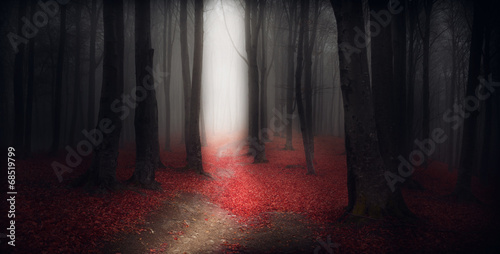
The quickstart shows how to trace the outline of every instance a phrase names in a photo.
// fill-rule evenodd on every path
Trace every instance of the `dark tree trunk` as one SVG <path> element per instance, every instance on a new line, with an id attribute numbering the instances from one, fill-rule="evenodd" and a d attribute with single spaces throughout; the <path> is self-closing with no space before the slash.
<path id="1" fill-rule="evenodd" d="M 319 13 L 319 1 L 315 0 L 315 5 L 312 30 L 310 32 L 309 25 L 309 3 L 302 2 L 307 6 L 306 20 L 302 24 L 304 27 L 304 59 L 305 77 L 304 82 L 305 104 L 305 129 L 307 133 L 307 148 L 309 151 L 311 158 L 311 164 L 314 159 L 314 137 L 312 127 L 313 129 L 312 88 L 312 54 L 315 46 L 316 36 L 316 31 L 318 23 Z M 311 174 L 314 170 L 314 168 L 312 168 L 312 172 L 310 168 L 309 170 Z"/>
<path id="2" fill-rule="evenodd" d="M 374 105 L 375 119 L 377 127 L 380 152 L 385 164 L 392 167 L 395 157 L 396 159 L 400 150 L 399 144 L 402 137 L 398 132 L 400 128 L 396 118 L 400 116 L 395 111 L 396 101 L 399 95 L 393 94 L 393 90 L 395 89 L 395 85 L 390 77 L 394 73 L 393 68 L 393 60 L 392 35 L 390 27 L 381 27 L 378 36 L 372 36 L 370 45 L 372 50 L 371 57 L 372 89 Z M 378 13 L 386 8 L 387 2 L 383 0 L 370 0 L 369 3 L 371 12 Z M 371 22 L 378 23 L 371 14 Z"/>
<path id="3" fill-rule="evenodd" d="M 500 54 L 497 53 L 500 52 L 500 27 L 492 25 L 491 27 L 490 42 L 490 48 L 491 56 L 490 63 L 491 77 L 490 81 L 497 85 L 497 90 L 500 83 Z M 492 156 L 491 178 L 493 183 L 498 183 L 500 180 L 500 173 L 498 170 L 500 167 L 500 144 L 500 133 L 497 131 L 493 131 L 491 138 L 492 145 L 490 153 Z M 491 102 L 493 114 L 489 115 L 492 119 L 492 123 L 489 127 L 493 130 L 500 130 L 500 94 L 498 90 L 492 94 Z M 496 14 L 500 11 L 500 1 L 492 1 L 491 8 L 491 24 L 498 24 L 500 21 L 500 16 Z M 496 197 L 496 211 L 500 212 L 500 186 L 496 184 L 495 192 L 493 196 Z"/>
<path id="4" fill-rule="evenodd" d="M 422 95 L 423 101 L 422 103 L 423 107 L 422 130 L 422 139 L 428 139 L 430 131 L 430 83 L 429 76 L 430 54 L 430 43 L 431 17 L 433 4 L 434 0 L 424 0 L 425 22 L 424 29 L 424 33 L 422 38 L 423 42 L 423 74 Z M 427 162 L 423 165 L 427 166 L 429 164 Z"/>
<path id="5" fill-rule="evenodd" d="M 172 2 L 168 0 L 164 0 L 164 38 L 164 44 L 163 51 L 164 49 L 163 63 L 165 70 L 167 74 L 164 81 L 165 115 L 166 119 L 165 126 L 165 143 L 164 150 L 169 151 L 171 150 L 170 141 L 171 138 L 170 133 L 170 127 L 171 123 L 170 118 L 171 113 L 170 110 L 170 90 L 171 74 L 172 60 L 173 46 L 175 35 L 175 29 L 173 29 L 172 12 Z"/>
<path id="6" fill-rule="evenodd" d="M 261 26 L 261 63 L 260 88 L 261 92 L 260 101 L 260 130 L 262 130 L 262 134 L 260 138 L 261 138 L 263 142 L 269 142 L 269 136 L 267 130 L 267 75 L 268 71 L 267 66 L 267 60 L 266 45 L 267 40 L 266 35 L 267 37 L 266 22 L 266 13 L 265 15 L 266 7 L 266 1 L 262 1 L 261 5 L 262 13 L 263 20 Z"/>
<path id="7" fill-rule="evenodd" d="M 395 133 L 398 137 L 399 140 L 397 141 L 398 151 L 404 151 L 404 154 L 409 154 L 409 150 L 405 152 L 406 147 L 405 142 L 410 134 L 408 128 L 408 121 L 411 116 L 405 111 L 409 95 L 407 92 L 406 71 L 407 59 L 406 55 L 407 55 L 406 43 L 407 39 L 406 34 L 406 23 L 405 10 L 407 7 L 405 1 L 401 1 L 400 5 L 403 9 L 400 13 L 393 16 L 394 21 L 391 22 L 392 30 L 393 69 L 393 83 L 392 96 L 394 99 L 393 103 L 394 107 L 395 120 L 399 125 L 399 127 L 395 126 Z"/>
<path id="8" fill-rule="evenodd" d="M 80 64 L 81 44 L 82 37 L 81 32 L 81 15 L 82 11 L 81 7 L 81 3 L 76 3 L 75 8 L 76 6 L 75 28 L 76 32 L 75 41 L 75 63 L 74 70 L 73 103 L 73 111 L 71 119 L 70 128 L 70 144 L 73 145 L 75 144 L 77 136 L 76 129 L 78 116 L 78 113 L 81 109 L 81 75 Z"/>
<path id="9" fill-rule="evenodd" d="M 90 129 L 95 126 L 95 104 L 96 106 L 95 97 L 95 90 L 96 88 L 95 75 L 97 67 L 95 54 L 96 50 L 96 45 L 97 27 L 99 16 L 97 8 L 97 0 L 92 0 L 90 16 L 91 16 L 90 21 L 90 42 L 89 47 L 90 45 L 89 54 L 89 79 L 88 102 L 87 125 Z"/>
<path id="10" fill-rule="evenodd" d="M 405 95 L 402 91 L 401 85 L 404 85 L 405 76 L 404 70 L 400 66 L 396 66 L 395 58 L 401 58 L 393 53 L 393 48 L 405 48 L 405 40 L 398 40 L 393 44 L 392 30 L 390 26 L 386 27 L 379 23 L 375 23 L 380 25 L 380 31 L 377 36 L 371 36 L 371 60 L 372 88 L 375 118 L 380 154 L 388 171 L 392 172 L 392 176 L 399 174 L 397 165 L 401 162 L 397 159 L 404 146 L 405 134 L 404 129 L 400 126 L 405 126 L 403 119 L 405 115 L 403 109 L 405 104 L 403 99 Z M 399 210 L 405 211 L 405 215 L 409 215 L 410 213 L 403 199 L 399 188 L 395 188 L 394 182 L 388 182 L 393 191 L 391 197 L 397 205 Z M 379 13 L 387 8 L 387 2 L 384 0 L 369 0 L 371 12 Z M 378 22 L 372 14 L 372 22 Z M 404 73 L 395 73 L 396 69 Z M 398 63 L 404 66 L 404 61 Z M 394 35 L 403 37 L 403 35 L 398 34 Z M 399 53 L 405 54 L 405 51 Z"/>
<path id="11" fill-rule="evenodd" d="M 56 73 L 55 100 L 53 112 L 54 113 L 53 122 L 53 142 L 51 147 L 51 151 L 54 155 L 58 150 L 60 145 L 61 131 L 62 117 L 61 119 L 62 111 L 62 102 L 63 98 L 62 93 L 63 74 L 64 66 L 66 39 L 66 6 L 60 6 L 60 18 L 59 39 L 58 50 L 57 69 Z"/>
<path id="12" fill-rule="evenodd" d="M 182 138 L 184 141 L 187 153 L 189 145 L 189 139 L 190 135 L 189 130 L 189 116 L 190 112 L 189 108 L 190 104 L 191 76 L 189 58 L 189 50 L 187 38 L 187 1 L 180 1 L 180 19 L 179 23 L 180 27 L 180 38 L 181 54 L 182 74 L 184 97 L 184 125 Z"/>
<path id="13" fill-rule="evenodd" d="M 17 51 L 14 62 L 14 75 L 13 79 L 14 95 L 14 144 L 17 151 L 18 156 L 23 155 L 24 141 L 25 116 L 24 91 L 25 63 L 25 45 L 18 45 Z M 20 0 L 19 3 L 19 17 L 27 15 L 27 0 Z M 22 29 L 23 23 L 19 20 L 18 29 L 18 34 L 22 34 Z"/>
<path id="14" fill-rule="evenodd" d="M 257 61 L 257 52 L 259 31 L 263 17 L 262 12 L 263 8 L 262 7 L 258 13 L 258 3 L 250 0 L 246 0 L 245 15 L 245 41 L 248 63 L 249 108 L 249 152 L 254 158 L 254 163 L 268 162 L 265 155 L 265 145 L 261 140 L 259 136 L 259 71 Z"/>
<path id="15" fill-rule="evenodd" d="M 416 20 L 418 13 L 418 9 L 415 5 L 415 1 L 404 0 L 408 6 L 408 10 L 404 10 L 409 13 L 408 14 L 409 23 L 408 28 L 409 32 L 408 39 L 409 43 L 408 50 L 408 77 L 407 75 L 408 93 L 407 91 L 408 96 L 407 103 L 405 109 L 407 117 L 406 130 L 407 130 L 405 144 L 405 151 L 409 153 L 413 149 L 414 135 L 413 127 L 414 123 L 414 102 L 415 80 L 415 75 L 416 71 L 415 64 L 415 40 L 416 42 L 415 29 Z"/>
<path id="16" fill-rule="evenodd" d="M 104 21 L 103 83 L 101 93 L 99 112 L 95 138 L 102 142 L 96 142 L 91 166 L 85 174 L 75 182 L 75 186 L 84 186 L 87 188 L 95 189 L 99 192 L 105 192 L 109 190 L 115 190 L 118 185 L 116 174 L 117 160 L 119 152 L 119 143 L 122 126 L 121 112 L 116 112 L 111 108 L 121 107 L 122 103 L 121 96 L 123 92 L 123 56 L 124 52 L 123 19 L 123 0 L 110 0 L 103 3 Z"/>
<path id="17" fill-rule="evenodd" d="M 32 137 L 32 128 L 34 92 L 35 53 L 35 38 L 32 38 L 28 44 L 28 74 L 27 87 L 26 110 L 26 119 L 25 130 L 24 139 L 25 137 L 24 143 L 24 147 L 23 151 L 25 155 L 29 157 L 32 151 L 31 143 Z M 32 17 L 35 12 L 36 7 L 35 2 L 31 2 L 30 11 Z"/>
<path id="18" fill-rule="evenodd" d="M 199 123 L 200 115 L 201 90 L 202 80 L 203 52 L 203 12 L 204 7 L 203 0 L 195 0 L 195 34 L 194 41 L 195 43 L 193 57 L 193 81 L 191 91 L 191 98 L 189 126 L 189 141 L 187 149 L 188 163 L 188 167 L 195 170 L 198 173 L 203 173 L 200 133 L 200 127 Z"/>
<path id="19" fill-rule="evenodd" d="M 134 121 L 136 142 L 136 164 L 134 173 L 129 182 L 145 188 L 157 190 L 161 188 L 160 183 L 155 180 L 155 173 L 157 168 L 160 163 L 159 154 L 158 123 L 158 112 L 154 78 L 152 72 L 154 51 L 151 47 L 150 4 L 150 0 L 135 0 L 135 52 L 136 74 L 136 85 L 138 93 L 142 93 L 144 100 L 138 100 L 137 106 L 135 112 L 135 117 Z"/>
<path id="20" fill-rule="evenodd" d="M 294 109 L 294 97 L 294 70 L 295 64 L 294 55 L 296 43 L 297 25 L 298 23 L 296 17 L 296 7 L 297 3 L 296 0 L 293 0 L 288 3 L 289 4 L 288 11 L 288 38 L 287 67 L 288 67 L 287 71 L 286 98 L 286 108 L 287 116 L 293 115 Z M 293 120 L 290 118 L 288 123 L 286 127 L 286 139 L 285 150 L 294 150 L 292 142 L 293 131 Z"/>
<path id="21" fill-rule="evenodd" d="M 307 174 L 315 174 L 310 139 L 309 135 L 310 135 L 308 119 L 306 113 L 305 108 L 303 104 L 302 94 L 302 90 L 301 86 L 304 56 L 304 48 L 307 52 L 309 49 L 309 43 L 307 31 L 306 26 L 308 25 L 309 9 L 309 4 L 308 0 L 302 0 L 301 3 L 300 28 L 299 35 L 297 59 L 297 63 L 295 77 L 295 96 L 297 103 L 302 136 L 307 167 Z M 310 84 L 305 84 L 306 90 L 309 90 L 309 95 L 307 92 L 305 97 L 310 96 Z M 306 107 L 307 105 L 307 97 L 306 99 Z M 311 67 L 309 65 L 306 69 Z M 309 89 L 306 88 L 309 86 Z M 306 81 L 307 83 L 307 76 Z"/>
<path id="22" fill-rule="evenodd" d="M 399 216 L 405 216 L 408 211 L 404 211 L 395 193 L 391 191 L 384 176 L 386 167 L 380 153 L 376 124 L 374 116 L 374 107 L 370 86 L 367 59 L 367 48 L 360 48 L 360 53 L 351 54 L 349 59 L 346 54 L 339 49 L 339 58 L 341 77 L 341 82 L 345 113 L 346 149 L 348 172 L 348 205 L 347 212 L 352 212 L 352 216 L 375 217 L 381 217 L 386 215 Z M 344 0 L 331 0 L 337 20 L 339 45 L 354 45 L 355 32 L 354 28 L 364 28 L 364 22 L 361 0 L 352 1 Z"/>
<path id="23" fill-rule="evenodd" d="M 494 170 L 493 165 L 491 162 L 492 157 L 490 152 L 492 143 L 491 141 L 491 137 L 494 136 L 492 126 L 493 105 L 492 100 L 486 100 L 483 104 L 484 112 L 481 120 L 483 124 L 479 130 L 483 133 L 482 139 L 481 150 L 480 154 L 478 158 L 480 173 L 480 177 L 483 179 L 487 179 L 488 173 Z M 483 61 L 483 68 L 484 70 L 482 74 L 487 81 L 491 74 L 491 66 L 490 62 L 491 56 L 491 30 L 492 32 L 491 23 L 491 17 L 493 14 L 492 9 L 493 5 L 489 4 L 488 10 L 485 14 L 484 40 Z"/>
<path id="24" fill-rule="evenodd" d="M 478 111 L 475 110 L 470 112 L 470 116 L 464 120 L 464 124 L 463 139 L 461 151 L 461 157 L 454 194 L 460 199 L 469 200 L 475 200 L 471 188 L 472 175 L 475 169 L 475 161 L 477 156 L 475 156 L 477 127 Z M 484 13 L 486 10 L 486 4 L 487 0 L 482 1 L 474 1 L 474 15 L 470 48 L 469 69 L 465 96 L 475 98 L 475 92 L 479 84 L 478 78 L 480 74 L 482 52 L 484 31 L 485 22 L 484 17 Z M 468 103 L 466 99 L 465 101 L 466 105 Z"/>

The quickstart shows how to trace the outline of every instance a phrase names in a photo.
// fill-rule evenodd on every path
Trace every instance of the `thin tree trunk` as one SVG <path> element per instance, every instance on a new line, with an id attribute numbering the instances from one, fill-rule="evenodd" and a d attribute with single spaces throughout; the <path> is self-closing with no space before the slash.
<path id="1" fill-rule="evenodd" d="M 76 14 L 75 28 L 76 32 L 75 43 L 75 52 L 74 81 L 73 92 L 73 111 L 70 126 L 70 143 L 71 145 L 75 144 L 77 135 L 76 130 L 77 121 L 78 117 L 78 113 L 81 107 L 81 83 L 80 57 L 81 51 L 81 15 L 82 11 L 81 7 L 81 3 L 76 3 L 76 11 L 75 16 Z"/>
<path id="2" fill-rule="evenodd" d="M 202 156 L 200 134 L 200 126 L 199 124 L 200 114 L 202 75 L 203 57 L 203 12 L 204 5 L 202 0 L 195 0 L 195 36 L 194 41 L 195 43 L 193 57 L 193 81 L 191 91 L 190 120 L 189 118 L 189 146 L 187 147 L 188 155 L 188 167 L 195 170 L 198 173 L 202 174 L 203 172 Z"/>
<path id="3" fill-rule="evenodd" d="M 315 45 L 316 37 L 316 31 L 318 23 L 319 11 L 319 1 L 317 0 L 315 2 L 314 18 L 312 30 L 310 32 L 309 25 L 309 3 L 304 3 L 307 7 L 306 19 L 302 25 L 304 28 L 305 35 L 304 42 L 304 56 L 305 78 L 304 82 L 305 104 L 305 129 L 307 132 L 307 146 L 312 160 L 314 160 L 314 145 L 313 124 L 312 93 L 312 53 L 314 49 Z M 313 172 L 314 170 L 310 171 Z"/>
<path id="4" fill-rule="evenodd" d="M 16 149 L 18 149 L 16 154 L 23 156 L 24 140 L 25 116 L 24 92 L 25 60 L 25 45 L 19 45 L 18 50 L 15 56 L 14 65 L 14 76 L 13 80 L 14 94 L 14 144 Z M 19 9 L 18 13 L 19 17 L 27 15 L 27 0 L 20 0 L 19 3 Z M 18 29 L 18 34 L 22 34 L 22 29 L 23 23 L 19 20 Z"/>
<path id="5" fill-rule="evenodd" d="M 407 94 L 408 94 L 407 104 L 405 109 L 407 116 L 406 132 L 405 136 L 407 136 L 405 151 L 408 155 L 413 148 L 414 134 L 413 130 L 414 118 L 414 102 L 415 80 L 415 72 L 416 72 L 414 60 L 415 52 L 415 24 L 416 8 L 413 4 L 414 2 L 407 0 L 405 0 L 408 5 L 409 27 L 409 32 L 408 60 L 408 74 L 407 78 L 408 90 Z"/>
<path id="6" fill-rule="evenodd" d="M 190 112 L 189 108 L 190 104 L 191 77 L 190 73 L 189 52 L 187 37 L 187 1 L 180 1 L 180 23 L 179 21 L 180 28 L 180 35 L 181 55 L 182 73 L 184 97 L 184 125 L 182 138 L 184 141 L 187 153 L 189 145 L 189 139 L 190 135 L 189 130 L 189 116 Z"/>
<path id="7" fill-rule="evenodd" d="M 294 55 L 296 43 L 297 25 L 298 23 L 296 19 L 296 7 L 297 3 L 296 0 L 289 1 L 288 30 L 288 49 L 287 56 L 288 70 L 286 90 L 286 106 L 287 116 L 293 115 L 294 109 L 293 110 L 294 94 L 294 70 L 295 64 Z M 286 139 L 285 150 L 294 150 L 292 142 L 293 131 L 293 121 L 290 117 L 287 127 L 286 125 Z"/>
<path id="8" fill-rule="evenodd" d="M 260 100 L 260 130 L 263 130 L 262 134 L 261 138 L 263 142 L 269 141 L 268 131 L 263 131 L 267 129 L 267 75 L 268 71 L 267 66 L 266 41 L 267 43 L 266 16 L 266 5 L 264 0 L 261 4 L 262 12 L 262 16 L 263 18 L 261 28 L 261 64 L 260 87 L 261 91 Z"/>
<path id="9" fill-rule="evenodd" d="M 63 76 L 65 54 L 66 38 L 66 6 L 60 6 L 60 21 L 59 36 L 58 53 L 57 66 L 56 77 L 55 96 L 53 124 L 53 142 L 51 147 L 51 151 L 54 155 L 58 151 L 60 144 L 61 133 L 62 117 L 61 119 L 62 111 L 62 98 L 63 100 L 62 91 Z"/>
<path id="10" fill-rule="evenodd" d="M 95 91 L 96 87 L 95 76 L 97 66 L 95 54 L 96 50 L 96 44 L 97 26 L 99 14 L 97 10 L 97 0 L 92 0 L 90 17 L 90 33 L 89 66 L 89 79 L 88 102 L 87 125 L 90 129 L 95 126 L 95 104 L 96 106 L 95 97 Z"/>
<path id="11" fill-rule="evenodd" d="M 305 27 L 308 23 L 309 4 L 308 0 L 302 0 L 301 4 L 300 27 L 298 44 L 297 63 L 295 75 L 295 96 L 298 110 L 305 155 L 307 167 L 307 174 L 315 174 L 315 171 L 313 162 L 313 158 L 311 149 L 309 125 L 304 105 L 303 105 L 301 84 L 302 79 L 302 75 L 304 56 L 304 49 L 308 52 L 308 38 L 307 31 Z M 311 84 L 305 84 L 306 89 Z M 311 94 L 306 93 L 306 97 Z M 310 93 L 310 86 L 309 91 Z"/>
<path id="12" fill-rule="evenodd" d="M 422 85 L 423 89 L 422 94 L 423 102 L 422 134 L 422 139 L 428 139 L 430 131 L 430 83 L 429 76 L 430 54 L 430 42 L 431 18 L 433 3 L 434 0 L 424 0 L 425 20 L 423 39 L 423 78 Z M 425 167 L 428 165 L 427 158 L 426 159 Z"/>
<path id="13" fill-rule="evenodd" d="M 32 151 L 32 129 L 33 109 L 34 91 L 35 53 L 34 44 L 35 46 L 35 38 L 32 38 L 28 44 L 28 73 L 27 88 L 26 111 L 26 115 L 25 132 L 24 136 L 25 140 L 24 143 L 25 147 L 23 151 L 25 155 L 29 157 Z M 31 15 L 34 15 L 36 6 L 35 2 L 31 2 L 30 11 Z"/>
<path id="14" fill-rule="evenodd" d="M 170 141 L 171 138 L 170 133 L 171 124 L 170 99 L 170 92 L 171 72 L 172 62 L 173 44 L 175 36 L 175 32 L 173 28 L 172 13 L 172 2 L 169 0 L 164 0 L 164 12 L 165 10 L 164 19 L 164 44 L 163 51 L 164 49 L 163 63 L 167 76 L 165 77 L 164 84 L 165 114 L 166 119 L 165 126 L 165 143 L 164 150 L 169 151 L 171 150 Z"/>

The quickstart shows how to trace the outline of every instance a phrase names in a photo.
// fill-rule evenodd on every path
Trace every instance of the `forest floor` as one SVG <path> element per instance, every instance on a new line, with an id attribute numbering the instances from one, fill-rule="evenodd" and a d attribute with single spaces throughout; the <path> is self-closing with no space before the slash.
<path id="1" fill-rule="evenodd" d="M 494 192 L 474 178 L 473 191 L 482 203 L 462 203 L 448 196 L 453 189 L 457 172 L 450 172 L 445 165 L 435 161 L 426 169 L 417 169 L 413 176 L 426 190 L 403 189 L 403 195 L 409 207 L 421 220 L 416 224 L 402 223 L 390 219 L 369 221 L 362 224 L 350 224 L 338 222 L 347 204 L 346 169 L 343 139 L 331 137 L 316 137 L 315 142 L 315 158 L 316 176 L 306 175 L 304 155 L 300 135 L 294 135 L 294 151 L 283 151 L 285 139 L 276 136 L 265 148 L 269 163 L 252 164 L 252 158 L 243 155 L 246 151 L 237 137 L 228 137 L 209 140 L 209 146 L 203 148 L 204 168 L 212 177 L 203 176 L 181 170 L 185 163 L 184 150 L 179 148 L 169 152 L 161 152 L 162 160 L 168 167 L 157 172 L 157 179 L 162 185 L 163 191 L 137 190 L 125 190 L 102 196 L 90 194 L 78 189 L 70 189 L 65 186 L 88 168 L 91 159 L 87 158 L 72 172 L 64 175 L 64 181 L 60 184 L 50 165 L 55 161 L 64 163 L 66 153 L 54 158 L 42 155 L 26 160 L 17 162 L 16 187 L 18 192 L 16 207 L 16 247 L 6 246 L 3 238 L 0 247 L 1 253 L 75 253 L 315 253 L 431 253 L 482 252 L 497 253 L 500 248 L 499 219 L 493 208 Z M 134 171 L 135 153 L 133 146 L 121 149 L 117 174 L 118 179 L 125 181 Z"/>

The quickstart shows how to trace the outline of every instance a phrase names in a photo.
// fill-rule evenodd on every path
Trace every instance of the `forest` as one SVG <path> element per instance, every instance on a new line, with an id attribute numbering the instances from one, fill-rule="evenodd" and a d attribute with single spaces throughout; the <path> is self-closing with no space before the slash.
<path id="1" fill-rule="evenodd" d="M 0 213 L 0 253 L 471 253 L 500 253 L 500 219 L 500 15 L 500 1 L 489 0 L 5 0 L 0 11 L 0 146 L 3 156 Z"/>

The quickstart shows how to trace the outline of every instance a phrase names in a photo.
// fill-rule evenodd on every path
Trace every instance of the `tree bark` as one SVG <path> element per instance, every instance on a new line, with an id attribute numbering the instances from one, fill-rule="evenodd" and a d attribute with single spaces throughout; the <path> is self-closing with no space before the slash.
<path id="1" fill-rule="evenodd" d="M 187 147 L 188 153 L 188 167 L 195 170 L 196 172 L 201 174 L 203 173 L 202 156 L 200 134 L 200 127 L 199 123 L 200 115 L 201 90 L 202 80 L 203 52 L 203 12 L 204 7 L 203 0 L 195 0 L 195 36 L 194 41 L 195 43 L 193 57 L 193 81 L 191 91 L 191 99 L 189 125 L 189 147 Z"/>
<path id="2" fill-rule="evenodd" d="M 96 44 L 97 26 L 99 19 L 99 14 L 97 8 L 97 0 L 92 0 L 90 15 L 90 42 L 89 47 L 90 45 L 89 54 L 89 80 L 88 103 L 88 112 L 87 118 L 88 124 L 86 125 L 90 128 L 95 127 L 95 104 L 96 106 L 95 97 L 95 91 L 96 87 L 95 80 L 95 75 L 97 67 L 95 54 L 96 48 Z"/>
<path id="3" fill-rule="evenodd" d="M 73 101 L 73 111 L 70 126 L 70 144 L 73 145 L 75 144 L 77 136 L 76 129 L 78 117 L 78 113 L 81 109 L 81 75 L 80 64 L 81 44 L 82 46 L 81 39 L 81 15 L 82 11 L 81 7 L 81 3 L 76 3 L 76 14 L 75 28 L 76 32 L 75 41 L 75 63 L 74 70 Z"/>
<path id="4" fill-rule="evenodd" d="M 53 142 L 51 147 L 51 151 L 54 155 L 58 150 L 60 145 L 61 131 L 62 117 L 61 119 L 62 111 L 62 88 L 64 65 L 65 54 L 66 40 L 66 6 L 60 6 L 60 18 L 59 39 L 58 50 L 57 69 L 56 74 L 55 99 L 54 107 L 53 112 L 54 112 L 53 121 Z"/>
<path id="5" fill-rule="evenodd" d="M 164 0 L 164 38 L 164 44 L 163 51 L 164 49 L 163 63 L 165 70 L 167 74 L 164 81 L 165 115 L 166 119 L 165 126 L 165 143 L 164 150 L 169 151 L 171 150 L 170 141 L 171 143 L 170 129 L 171 125 L 170 116 L 171 115 L 170 108 L 170 91 L 171 73 L 172 61 L 173 45 L 175 36 L 175 32 L 173 28 L 172 13 L 172 2 L 169 0 Z"/>
<path id="6" fill-rule="evenodd" d="M 153 67 L 153 59 L 154 51 L 151 47 L 150 4 L 150 0 L 135 0 L 135 51 L 136 73 L 136 85 L 138 97 L 141 92 L 144 96 L 144 100 L 138 100 L 137 106 L 135 112 L 135 117 L 134 121 L 136 142 L 136 167 L 132 177 L 128 181 L 144 188 L 157 190 L 161 189 L 161 184 L 155 180 L 155 173 L 157 168 L 160 163 L 159 154 L 158 123 L 158 112 L 154 77 L 151 71 Z"/>
<path id="7" fill-rule="evenodd" d="M 262 14 L 263 20 L 262 18 L 261 33 L 261 62 L 260 88 L 261 92 L 260 99 L 260 130 L 262 130 L 262 134 L 261 138 L 263 142 L 269 141 L 269 137 L 268 132 L 263 130 L 267 130 L 267 75 L 268 71 L 267 66 L 267 61 L 266 44 L 267 40 L 266 35 L 267 37 L 266 22 L 266 2 L 265 0 L 261 2 Z"/>
<path id="8" fill-rule="evenodd" d="M 407 216 L 410 211 L 405 211 L 395 193 L 390 190 L 384 176 L 386 167 L 380 154 L 378 138 L 374 112 L 374 105 L 370 86 L 366 48 L 359 48 L 359 53 L 350 54 L 348 59 L 347 53 L 342 51 L 343 45 L 354 45 L 355 32 L 354 28 L 365 28 L 361 0 L 352 1 L 344 0 L 330 0 L 337 19 L 338 32 L 339 56 L 342 92 L 345 112 L 346 152 L 348 171 L 347 177 L 348 187 L 348 204 L 347 211 L 355 218 L 373 217 L 379 218 L 387 215 L 401 217 Z"/>
<path id="9" fill-rule="evenodd" d="M 14 65 L 13 89 L 14 91 L 14 144 L 16 149 L 18 149 L 17 153 L 22 156 L 23 152 L 21 149 L 24 148 L 24 136 L 25 120 L 24 87 L 25 79 L 24 81 L 25 71 L 25 52 L 26 47 L 23 45 L 19 45 L 18 50 L 15 56 Z M 28 1 L 24 0 L 19 1 L 19 6 L 18 13 L 19 17 L 27 15 L 27 2 Z M 22 29 L 23 23 L 19 20 L 18 29 L 18 34 L 22 34 Z"/>
<path id="10" fill-rule="evenodd" d="M 424 0 L 425 22 L 424 29 L 424 33 L 422 38 L 423 42 L 423 79 L 422 83 L 423 89 L 422 94 L 423 101 L 422 103 L 423 107 L 422 130 L 422 139 L 428 139 L 430 131 L 430 83 L 429 76 L 430 54 L 430 39 L 431 21 L 431 17 L 433 5 L 434 0 Z M 425 158 L 425 166 L 428 166 L 427 159 L 429 158 Z"/>
<path id="11" fill-rule="evenodd" d="M 473 194 L 471 188 L 472 175 L 475 168 L 475 161 L 477 156 L 474 156 L 476 148 L 477 121 L 478 117 L 478 111 L 476 110 L 470 112 L 470 116 L 464 120 L 464 125 L 463 138 L 461 152 L 461 158 L 454 193 L 459 199 L 470 200 L 474 200 L 476 199 Z M 469 67 L 465 97 L 475 97 L 475 92 L 479 84 L 478 78 L 480 74 L 482 52 L 484 31 L 485 22 L 483 13 L 486 11 L 486 4 L 487 0 L 474 1 L 474 15 L 470 48 Z"/>
<path id="12" fill-rule="evenodd" d="M 24 147 L 23 151 L 25 156 L 30 157 L 32 150 L 32 129 L 33 109 L 34 95 L 35 61 L 35 38 L 32 38 L 28 44 L 28 71 L 26 107 L 26 116 L 24 140 Z M 33 16 L 35 12 L 36 7 L 35 2 L 31 2 L 30 9 L 31 16 Z"/>
<path id="13" fill-rule="evenodd" d="M 289 1 L 288 14 L 288 49 L 287 56 L 288 58 L 287 63 L 288 71 L 286 89 L 286 106 L 287 116 L 293 115 L 294 109 L 293 103 L 294 101 L 294 70 L 295 64 L 294 55 L 296 43 L 297 25 L 298 23 L 296 17 L 296 7 L 297 3 L 296 0 Z M 293 131 L 293 121 L 290 117 L 287 127 L 286 125 L 286 139 L 285 150 L 294 150 L 292 142 Z"/>
<path id="14" fill-rule="evenodd" d="M 98 192 L 105 192 L 109 190 L 115 190 L 118 186 L 118 182 L 116 176 L 116 170 L 119 151 L 119 143 L 122 126 L 121 111 L 116 112 L 112 109 L 116 107 L 121 107 L 122 103 L 121 96 L 123 92 L 123 55 L 124 51 L 123 20 L 123 0 L 110 0 L 103 3 L 104 40 L 103 77 L 103 83 L 101 93 L 98 121 L 96 128 L 96 140 L 101 140 L 95 147 L 91 166 L 84 175 L 75 182 L 75 186 L 84 186 L 90 189 L 94 189 Z"/>
<path id="15" fill-rule="evenodd" d="M 246 0 L 245 11 L 245 41 L 248 63 L 249 108 L 249 152 L 254 158 L 254 163 L 260 163 L 267 162 L 265 154 L 265 145 L 261 140 L 259 136 L 259 70 L 257 62 L 257 53 L 259 30 L 261 25 L 263 9 L 258 12 L 258 3 L 250 0 Z"/>
<path id="16" fill-rule="evenodd" d="M 189 139 L 190 135 L 189 130 L 189 116 L 190 112 L 189 108 L 190 104 L 191 84 L 191 79 L 189 57 L 189 50 L 187 38 L 187 1 L 180 1 L 180 19 L 179 23 L 180 27 L 180 37 L 181 55 L 182 73 L 184 97 L 184 125 L 182 138 L 184 141 L 187 153 L 189 145 Z"/>
<path id="17" fill-rule="evenodd" d="M 302 76 L 304 57 L 304 51 L 309 51 L 308 32 L 305 27 L 308 25 L 309 4 L 308 0 L 302 0 L 301 3 L 300 28 L 299 35 L 297 59 L 297 63 L 295 75 L 295 88 L 296 96 L 295 94 L 299 116 L 304 149 L 307 167 L 307 174 L 315 174 L 310 138 L 309 121 L 307 117 L 305 108 L 303 104 L 301 83 L 302 85 Z M 309 93 L 306 92 L 306 97 L 310 95 L 310 84 L 304 84 L 305 90 L 309 90 Z M 306 99 L 306 106 L 311 102 Z M 305 68 L 311 69 L 310 66 Z M 305 64 L 310 64 L 310 61 Z M 306 81 L 307 83 L 307 76 Z"/>

